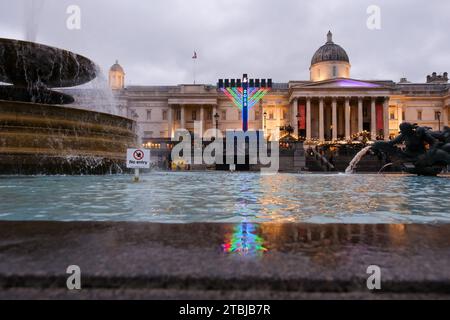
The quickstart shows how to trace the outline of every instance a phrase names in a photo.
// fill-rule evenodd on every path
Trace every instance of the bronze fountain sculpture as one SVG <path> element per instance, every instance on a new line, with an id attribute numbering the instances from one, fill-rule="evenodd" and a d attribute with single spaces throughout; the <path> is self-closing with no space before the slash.
<path id="1" fill-rule="evenodd" d="M 418 125 L 405 122 L 400 125 L 400 134 L 394 139 L 388 142 L 382 141 L 375 142 L 370 150 L 376 154 L 382 154 L 387 155 L 395 162 L 400 162 L 406 172 L 419 175 L 428 176 L 435 176 L 443 171 L 450 163 L 450 128 L 445 126 L 443 131 L 432 131 L 431 128 L 418 126 Z M 399 148 L 401 144 L 405 148 Z"/>

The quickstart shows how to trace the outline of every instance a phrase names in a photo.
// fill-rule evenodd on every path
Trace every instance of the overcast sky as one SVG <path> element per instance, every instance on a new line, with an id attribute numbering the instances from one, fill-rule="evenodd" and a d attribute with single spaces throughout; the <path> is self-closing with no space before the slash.
<path id="1" fill-rule="evenodd" d="M 308 80 L 310 61 L 316 49 L 325 43 L 327 30 L 333 31 L 334 41 L 347 51 L 352 65 L 352 78 L 398 80 L 403 76 L 414 82 L 424 82 L 427 75 L 434 71 L 439 72 L 450 71 L 450 1 L 446 0 L 351 0 L 317 0 L 311 1 L 289 0 L 84 0 L 35 0 L 32 7 L 33 0 L 0 0 L 0 37 L 26 39 L 26 26 L 35 34 L 38 42 L 74 51 L 90 58 L 107 71 L 117 58 L 126 71 L 126 85 L 161 85 L 187 83 L 193 83 L 193 51 L 197 51 L 197 83 L 215 83 L 218 78 L 237 77 L 246 72 L 252 77 L 273 78 L 275 82 L 285 82 L 289 80 Z M 81 30 L 69 30 L 65 24 L 69 16 L 66 12 L 68 5 L 78 5 L 81 10 Z M 381 9 L 381 30 L 369 30 L 366 23 L 369 16 L 366 11 L 369 5 L 378 5 Z"/>

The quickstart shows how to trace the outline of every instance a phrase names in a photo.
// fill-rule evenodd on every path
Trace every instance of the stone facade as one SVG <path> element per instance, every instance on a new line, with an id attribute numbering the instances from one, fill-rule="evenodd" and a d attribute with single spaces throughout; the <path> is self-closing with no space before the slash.
<path id="1" fill-rule="evenodd" d="M 312 60 L 310 81 L 290 81 L 286 83 L 274 83 L 271 92 L 257 105 L 249 111 L 249 130 L 264 130 L 267 137 L 276 137 L 280 129 L 289 125 L 294 128 L 294 136 L 300 136 L 311 142 L 346 140 L 363 131 L 371 132 L 371 139 L 387 139 L 398 132 L 398 126 L 403 120 L 431 127 L 436 130 L 449 124 L 450 87 L 446 72 L 441 76 L 434 73 L 423 83 L 410 83 L 404 78 L 399 82 L 389 81 L 350 79 L 351 64 L 343 48 L 335 45 L 329 32 L 326 44 L 317 51 Z M 116 63 L 111 69 L 110 79 L 120 79 L 112 87 L 125 116 L 135 119 L 141 129 L 144 143 L 171 138 L 178 127 L 193 130 L 195 121 L 200 121 L 204 130 L 215 128 L 216 124 L 220 130 L 234 129 L 240 130 L 242 126 L 240 110 L 214 85 L 138 86 L 124 86 L 124 70 Z"/>

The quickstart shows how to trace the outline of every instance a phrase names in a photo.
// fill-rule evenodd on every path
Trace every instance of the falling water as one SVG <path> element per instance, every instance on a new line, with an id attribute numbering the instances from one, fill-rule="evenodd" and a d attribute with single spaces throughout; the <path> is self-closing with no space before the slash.
<path id="1" fill-rule="evenodd" d="M 25 40 L 34 42 L 36 41 L 39 24 L 39 20 L 45 1 L 46 0 L 32 0 L 30 1 L 26 1 L 25 6 L 24 14 L 25 22 Z"/>
<path id="2" fill-rule="evenodd" d="M 350 174 L 354 173 L 354 170 L 362 158 L 368 153 L 371 148 L 371 146 L 367 146 L 357 153 L 355 157 L 354 157 L 345 171 L 346 174 Z"/>
<path id="3" fill-rule="evenodd" d="M 88 83 L 73 89 L 69 88 L 59 90 L 74 97 L 75 101 L 70 107 L 72 107 L 116 115 L 125 116 L 124 111 L 121 111 L 119 103 L 108 83 L 104 72 L 98 67 L 96 71 L 96 78 Z"/>

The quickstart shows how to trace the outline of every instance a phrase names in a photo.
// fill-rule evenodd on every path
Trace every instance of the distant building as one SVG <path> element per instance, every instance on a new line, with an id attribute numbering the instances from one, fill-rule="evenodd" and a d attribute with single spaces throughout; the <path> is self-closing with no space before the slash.
<path id="1" fill-rule="evenodd" d="M 345 50 L 334 42 L 330 31 L 326 43 L 318 49 L 312 57 L 310 69 L 310 79 L 285 83 L 274 83 L 272 91 L 259 104 L 250 110 L 249 119 L 249 129 L 264 129 L 267 136 L 272 136 L 278 129 L 289 125 L 294 128 L 294 132 L 312 142 L 348 139 L 363 130 L 371 132 L 372 139 L 382 138 L 387 139 L 398 132 L 399 124 L 404 121 L 416 123 L 436 129 L 449 124 L 450 87 L 447 73 L 429 75 L 425 83 L 411 83 L 404 77 L 397 83 L 390 80 L 370 80 L 352 79 L 350 60 Z M 142 129 L 144 142 L 170 138 L 178 127 L 193 130 L 195 121 L 202 121 L 204 130 L 215 127 L 216 121 L 213 115 L 218 115 L 218 126 L 220 130 L 233 129 L 241 129 L 241 117 L 240 110 L 234 106 L 215 85 L 193 85 L 189 84 L 169 86 L 125 86 L 125 74 L 123 68 L 116 62 L 110 69 L 109 82 L 127 116 L 135 119 Z"/>

